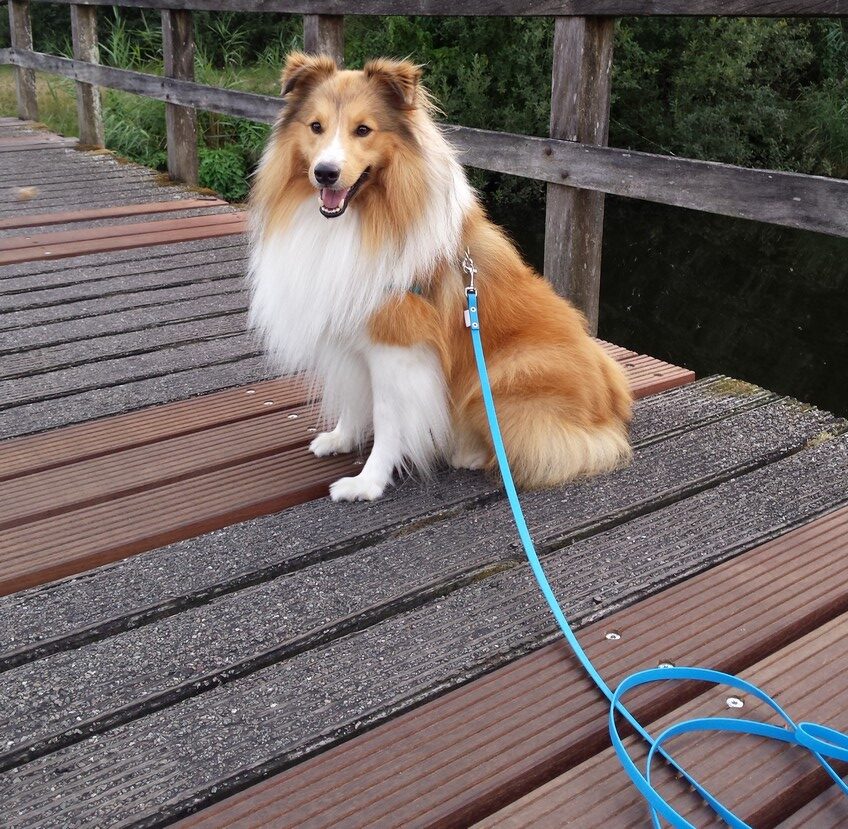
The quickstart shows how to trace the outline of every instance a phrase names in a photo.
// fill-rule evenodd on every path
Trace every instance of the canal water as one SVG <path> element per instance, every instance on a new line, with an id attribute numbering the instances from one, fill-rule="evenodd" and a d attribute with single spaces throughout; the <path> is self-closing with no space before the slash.
<path id="1" fill-rule="evenodd" d="M 848 240 L 611 196 L 606 200 L 599 335 L 623 346 L 693 369 L 700 376 L 722 372 L 848 417 Z M 540 270 L 543 262 L 544 206 L 517 216 L 491 215 L 513 235 L 529 261 Z"/>

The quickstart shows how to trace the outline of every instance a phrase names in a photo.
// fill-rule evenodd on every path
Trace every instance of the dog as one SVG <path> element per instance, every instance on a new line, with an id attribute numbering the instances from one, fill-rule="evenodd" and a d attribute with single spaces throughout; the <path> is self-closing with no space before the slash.
<path id="1" fill-rule="evenodd" d="M 465 285 L 461 264 L 466 248 L 476 265 L 482 335 L 506 450 L 517 485 L 524 488 L 546 487 L 619 468 L 628 461 L 631 396 L 622 370 L 588 334 L 585 318 L 525 263 L 505 233 L 488 220 L 454 150 L 435 121 L 436 104 L 421 83 L 421 68 L 407 61 L 373 59 L 360 71 L 340 70 L 331 58 L 295 52 L 288 56 L 281 79 L 284 104 L 257 169 L 251 195 L 250 322 L 280 372 L 308 372 L 321 385 L 322 415 L 329 430 L 316 436 L 309 448 L 317 457 L 349 452 L 374 441 L 360 474 L 335 481 L 329 490 L 333 501 L 372 500 L 381 497 L 398 472 L 429 470 L 446 459 L 455 468 L 494 469 L 495 460 L 469 335 L 464 323 Z"/>

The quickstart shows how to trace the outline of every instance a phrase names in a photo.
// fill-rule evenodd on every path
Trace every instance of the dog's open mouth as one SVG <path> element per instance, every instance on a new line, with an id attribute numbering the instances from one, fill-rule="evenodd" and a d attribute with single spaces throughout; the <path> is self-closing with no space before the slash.
<path id="1" fill-rule="evenodd" d="M 341 216 L 369 174 L 370 167 L 365 170 L 351 187 L 342 189 L 321 188 L 319 192 L 320 211 L 323 216 L 330 218 Z"/>

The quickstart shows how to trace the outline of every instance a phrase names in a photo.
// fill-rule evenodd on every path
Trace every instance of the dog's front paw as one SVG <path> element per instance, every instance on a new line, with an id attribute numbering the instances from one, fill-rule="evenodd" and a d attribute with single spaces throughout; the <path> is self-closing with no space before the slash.
<path id="1" fill-rule="evenodd" d="M 346 439 L 334 430 L 330 432 L 325 432 L 318 435 L 312 440 L 309 446 L 309 450 L 317 457 L 323 457 L 339 453 L 351 452 L 354 448 L 354 442 Z"/>
<path id="2" fill-rule="evenodd" d="M 354 477 L 345 477 L 334 482 L 330 487 L 330 496 L 333 501 L 372 501 L 381 497 L 385 489 L 385 484 L 381 484 L 361 474 Z"/>

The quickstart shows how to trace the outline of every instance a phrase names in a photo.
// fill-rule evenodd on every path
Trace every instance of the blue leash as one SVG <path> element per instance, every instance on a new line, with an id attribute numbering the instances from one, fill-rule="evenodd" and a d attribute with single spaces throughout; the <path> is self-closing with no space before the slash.
<path id="1" fill-rule="evenodd" d="M 697 829 L 672 807 L 651 785 L 651 767 L 656 754 L 662 755 L 697 791 L 719 816 L 733 829 L 752 829 L 749 825 L 735 816 L 666 753 L 663 743 L 676 736 L 697 731 L 721 731 L 758 736 L 799 746 L 809 750 L 844 793 L 848 795 L 848 787 L 825 758 L 848 761 L 848 735 L 822 725 L 807 722 L 795 723 L 769 695 L 752 684 L 725 672 L 693 667 L 669 667 L 639 671 L 625 678 L 613 692 L 598 672 L 578 641 L 557 601 L 536 553 L 517 494 L 504 447 L 491 390 L 481 338 L 478 297 L 474 283 L 476 268 L 467 250 L 461 267 L 470 278 L 470 286 L 466 289 L 467 301 L 466 324 L 470 329 L 475 358 L 494 448 L 507 496 L 524 550 L 539 587 L 562 633 L 585 670 L 610 703 L 609 730 L 612 744 L 626 773 L 648 803 L 653 826 L 660 829 L 660 815 L 676 829 Z M 654 738 L 642 726 L 623 704 L 620 698 L 636 687 L 662 681 L 692 681 L 702 681 L 725 685 L 743 692 L 765 703 L 783 720 L 785 726 L 772 725 L 752 720 L 724 718 L 696 718 L 670 726 Z M 643 774 L 625 750 L 616 720 L 616 710 L 623 716 L 650 747 Z"/>

